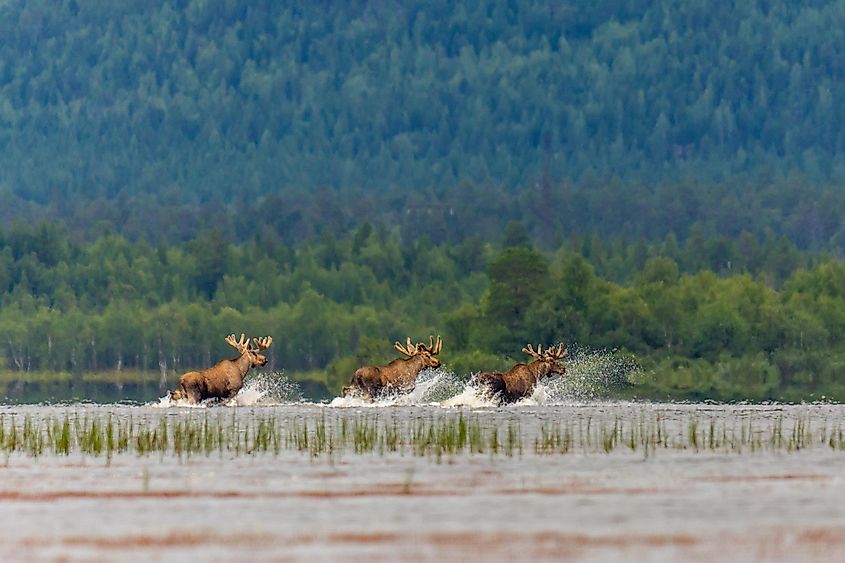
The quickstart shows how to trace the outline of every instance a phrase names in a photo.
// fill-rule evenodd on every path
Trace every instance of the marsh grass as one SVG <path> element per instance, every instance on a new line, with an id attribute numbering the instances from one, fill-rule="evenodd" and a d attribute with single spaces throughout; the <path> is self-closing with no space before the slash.
<path id="1" fill-rule="evenodd" d="M 845 434 L 841 426 L 803 416 L 786 420 L 782 417 L 760 419 L 744 414 L 708 417 L 691 414 L 670 419 L 660 413 L 602 418 L 574 415 L 563 420 L 529 421 L 517 417 L 493 419 L 461 411 L 447 414 L 437 413 L 402 420 L 390 413 L 351 413 L 321 412 L 316 415 L 286 415 L 257 411 L 248 416 L 239 416 L 232 411 L 133 416 L 71 411 L 43 416 L 0 414 L 0 450 L 7 461 L 15 454 L 33 457 L 78 455 L 104 459 L 109 464 L 115 455 L 129 454 L 141 457 L 174 456 L 184 462 L 195 456 L 236 457 L 246 455 L 275 455 L 297 451 L 313 459 L 324 458 L 333 462 L 346 455 L 392 455 L 424 457 L 437 462 L 463 455 L 524 456 L 526 451 L 538 455 L 634 453 L 648 457 L 665 450 L 735 454 L 763 452 L 796 452 L 814 447 L 845 451 Z"/>
<path id="2" fill-rule="evenodd" d="M 523 455 L 523 436 L 519 422 L 512 420 L 503 423 L 503 428 L 485 423 L 477 416 L 468 417 L 461 412 L 454 416 L 433 416 L 403 420 L 378 414 L 328 415 L 322 413 L 316 417 L 259 414 L 249 417 L 204 412 L 200 415 L 131 417 L 120 418 L 110 414 L 68 412 L 61 415 L 49 415 L 45 417 L 0 415 L 0 449 L 8 459 L 13 454 L 22 454 L 36 458 L 45 455 L 61 456 L 78 455 L 105 458 L 108 463 L 115 454 L 132 454 L 138 456 L 173 456 L 185 461 L 194 456 L 230 456 L 267 454 L 278 455 L 284 452 L 301 452 L 313 458 L 327 457 L 332 460 L 341 455 L 382 455 L 393 454 L 429 457 L 439 462 L 446 458 L 464 454 Z"/>
<path id="3" fill-rule="evenodd" d="M 790 421 L 791 427 L 785 432 L 783 416 L 771 421 L 755 421 L 754 416 L 727 418 L 710 417 L 704 420 L 695 415 L 689 415 L 684 424 L 676 423 L 674 432 L 669 429 L 666 419 L 658 413 L 654 418 L 642 417 L 628 421 L 618 416 L 611 421 L 603 421 L 598 426 L 592 425 L 592 419 L 541 424 L 534 442 L 536 454 L 562 454 L 578 451 L 585 453 L 605 452 L 610 453 L 621 449 L 653 456 L 659 449 L 734 454 L 762 452 L 795 452 L 813 447 L 825 447 L 838 451 L 845 450 L 844 434 L 840 426 L 829 430 L 825 420 L 815 426 L 809 417 L 799 417 Z"/>

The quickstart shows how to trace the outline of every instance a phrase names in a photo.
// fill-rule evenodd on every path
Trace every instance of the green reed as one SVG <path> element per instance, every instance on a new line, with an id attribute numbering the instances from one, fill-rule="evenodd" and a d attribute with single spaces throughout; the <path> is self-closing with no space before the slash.
<path id="1" fill-rule="evenodd" d="M 708 418 L 703 420 L 694 414 L 687 416 L 685 421 L 675 421 L 674 431 L 670 431 L 665 417 L 659 413 L 653 418 L 638 417 L 629 421 L 619 417 L 595 423 L 591 419 L 541 424 L 534 442 L 536 454 L 557 454 L 574 452 L 591 453 L 610 453 L 620 450 L 642 453 L 646 456 L 655 455 L 658 449 L 737 454 L 763 452 L 794 452 L 815 447 L 824 447 L 838 451 L 845 450 L 844 434 L 840 426 L 831 429 L 824 420 L 816 427 L 810 417 L 798 417 L 788 423 L 791 427 L 785 430 L 783 416 L 768 422 L 756 421 L 752 415 L 729 418 Z"/>
<path id="2" fill-rule="evenodd" d="M 105 459 L 107 464 L 117 455 L 174 457 L 183 462 L 197 456 L 231 457 L 298 453 L 332 461 L 347 455 L 405 455 L 428 458 L 436 462 L 464 455 L 523 456 L 526 452 L 525 444 L 533 444 L 532 455 L 544 455 L 633 453 L 647 457 L 670 451 L 730 454 L 769 452 L 791 453 L 816 448 L 845 451 L 845 434 L 841 426 L 806 416 L 762 419 L 742 412 L 724 416 L 677 415 L 673 417 L 661 412 L 608 417 L 574 415 L 558 420 L 534 420 L 523 417 L 494 418 L 460 412 L 444 414 L 436 413 L 405 419 L 386 413 L 354 413 L 326 411 L 313 415 L 275 413 L 260 411 L 250 413 L 222 410 L 214 412 L 117 416 L 112 413 L 70 412 L 40 416 L 0 414 L 0 450 L 7 460 L 14 454 L 33 457 L 77 455 Z"/>
<path id="3" fill-rule="evenodd" d="M 15 453 L 38 457 L 44 454 L 104 457 L 109 462 L 115 454 L 131 453 L 138 456 L 173 455 L 182 461 L 197 456 L 230 456 L 302 452 L 314 458 L 350 454 L 365 455 L 408 454 L 437 460 L 462 454 L 523 455 L 523 434 L 519 423 L 512 420 L 505 423 L 502 429 L 484 422 L 476 416 L 468 417 L 461 412 L 454 416 L 437 417 L 433 416 L 404 420 L 372 414 L 302 416 L 282 417 L 272 414 L 243 417 L 204 413 L 200 415 L 132 417 L 118 418 L 113 414 L 69 413 L 38 418 L 27 415 L 22 420 L 13 416 L 0 415 L 0 450 L 8 456 Z"/>

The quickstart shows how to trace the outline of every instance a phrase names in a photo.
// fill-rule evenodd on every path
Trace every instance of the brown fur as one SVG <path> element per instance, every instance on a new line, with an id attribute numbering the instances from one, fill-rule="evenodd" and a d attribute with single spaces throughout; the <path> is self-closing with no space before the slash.
<path id="1" fill-rule="evenodd" d="M 349 386 L 343 388 L 342 392 L 343 396 L 359 395 L 366 399 L 371 400 L 388 391 L 408 392 L 414 388 L 417 376 L 425 367 L 437 368 L 442 364 L 435 356 L 440 350 L 440 340 L 438 336 L 438 344 L 432 344 L 427 346 L 420 344 L 413 346 L 408 338 L 408 352 L 397 342 L 393 347 L 411 357 L 405 358 L 397 358 L 385 366 L 367 366 L 360 368 L 354 373 Z"/>
<path id="2" fill-rule="evenodd" d="M 477 387 L 496 396 L 504 403 L 514 403 L 532 394 L 536 384 L 544 378 L 552 376 L 565 374 L 565 366 L 557 362 L 566 355 L 561 346 L 557 357 L 548 351 L 543 355 L 528 352 L 536 359 L 528 364 L 521 363 L 514 366 L 507 372 L 481 372 L 474 376 L 473 381 Z M 555 347 L 549 350 L 555 351 Z"/>
<path id="3" fill-rule="evenodd" d="M 226 399 L 234 397 L 243 386 L 244 378 L 251 368 L 263 366 L 267 363 L 267 359 L 261 352 L 262 346 L 257 349 L 245 346 L 243 351 L 237 358 L 222 360 L 212 367 L 201 371 L 194 371 L 183 374 L 179 381 L 179 388 L 170 394 L 171 400 L 186 399 L 192 404 L 196 404 L 204 400 L 213 398 Z"/>

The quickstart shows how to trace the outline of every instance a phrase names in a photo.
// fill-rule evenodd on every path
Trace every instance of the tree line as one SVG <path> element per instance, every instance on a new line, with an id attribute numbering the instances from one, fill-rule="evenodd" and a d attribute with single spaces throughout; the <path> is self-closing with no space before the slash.
<path id="1" fill-rule="evenodd" d="M 182 371 L 206 366 L 232 353 L 222 339 L 231 332 L 274 336 L 269 369 L 321 386 L 328 393 L 337 393 L 357 366 L 391 359 L 393 341 L 443 334 L 443 363 L 461 376 L 522 361 L 520 350 L 527 342 L 565 342 L 575 349 L 612 350 L 635 357 L 645 377 L 630 391 L 645 396 L 702 399 L 791 399 L 845 396 L 837 375 L 845 352 L 845 265 L 837 259 L 801 251 L 784 239 L 758 240 L 749 235 L 737 239 L 641 242 L 575 237 L 552 251 L 536 250 L 526 227 L 512 222 L 495 245 L 473 237 L 459 244 L 402 239 L 396 229 L 365 223 L 348 237 L 323 236 L 293 247 L 270 235 L 232 244 L 213 229 L 186 243 L 153 245 L 111 234 L 85 244 L 73 243 L 58 225 L 19 226 L 0 233 L 0 350 L 7 372 L 17 372 L 22 380 L 36 373 L 76 374 L 130 370 L 160 374 L 162 385 L 170 384 Z M 732 262 L 714 270 L 710 256 L 731 256 Z M 736 248 L 755 248 L 752 255 Z"/>

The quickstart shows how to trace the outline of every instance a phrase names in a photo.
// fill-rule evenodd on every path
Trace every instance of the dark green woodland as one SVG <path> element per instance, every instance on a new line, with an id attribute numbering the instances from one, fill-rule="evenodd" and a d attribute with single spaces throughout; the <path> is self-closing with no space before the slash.
<path id="1" fill-rule="evenodd" d="M 121 387 L 143 381 L 170 386 L 179 372 L 210 364 L 231 353 L 222 338 L 233 331 L 273 335 L 272 368 L 300 381 L 315 398 L 336 394 L 357 366 L 391 359 L 393 340 L 443 334 L 443 363 L 460 376 L 513 363 L 526 343 L 566 341 L 574 349 L 611 351 L 640 365 L 637 381 L 616 391 L 627 396 L 703 400 L 845 400 L 845 9 L 845 1 L 785 1 L 625 0 L 598 2 L 543 0 L 285 2 L 256 0 L 9 0 L 0 4 L 0 361 L 6 396 L 23 397 L 29 382 L 65 381 L 78 390 L 97 377 Z"/>

